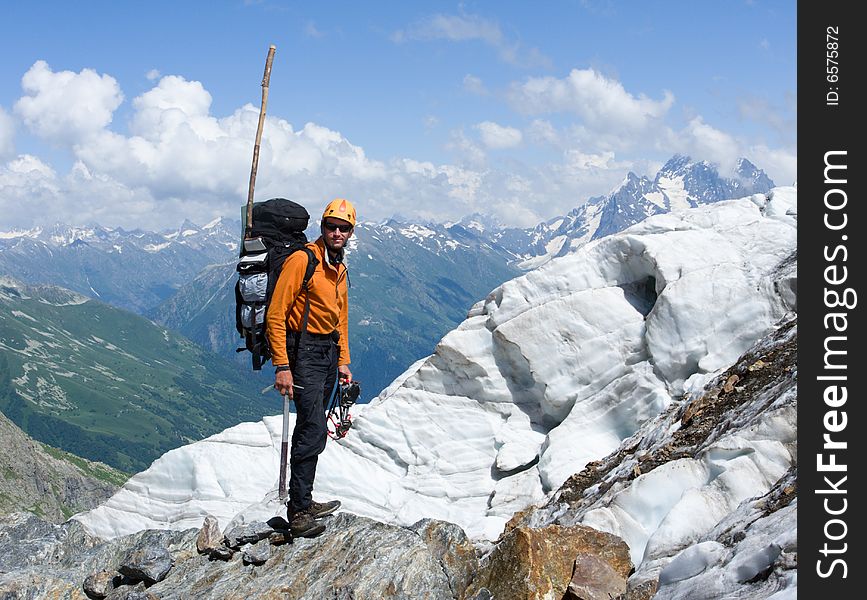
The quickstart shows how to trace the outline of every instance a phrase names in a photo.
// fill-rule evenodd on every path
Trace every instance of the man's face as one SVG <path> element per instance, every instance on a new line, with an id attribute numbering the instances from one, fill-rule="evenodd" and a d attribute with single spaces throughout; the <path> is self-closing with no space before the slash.
<path id="1" fill-rule="evenodd" d="M 321 227 L 321 231 L 326 247 L 333 251 L 338 251 L 344 248 L 353 231 L 351 225 L 345 220 L 328 217 L 322 221 Z"/>

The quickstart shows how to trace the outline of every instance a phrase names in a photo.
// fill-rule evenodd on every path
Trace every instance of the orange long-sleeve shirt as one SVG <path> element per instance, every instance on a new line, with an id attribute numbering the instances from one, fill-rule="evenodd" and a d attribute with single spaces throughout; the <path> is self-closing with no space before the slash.
<path id="1" fill-rule="evenodd" d="M 348 338 L 348 297 L 345 265 L 339 264 L 335 266 L 328 263 L 323 238 L 307 244 L 320 261 L 309 282 L 308 292 L 310 304 L 307 331 L 312 333 L 327 334 L 337 329 L 340 333 L 339 345 L 340 351 L 338 365 L 348 365 L 350 361 Z M 286 259 L 269 304 L 266 319 L 266 329 L 272 356 L 272 365 L 288 365 L 286 330 L 298 331 L 302 329 L 305 300 L 301 290 L 308 259 L 306 252 L 295 252 Z"/>

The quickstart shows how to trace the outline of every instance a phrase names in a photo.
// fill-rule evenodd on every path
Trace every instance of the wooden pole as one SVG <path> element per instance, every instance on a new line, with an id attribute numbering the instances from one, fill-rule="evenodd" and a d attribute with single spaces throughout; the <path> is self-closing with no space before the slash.
<path id="1" fill-rule="evenodd" d="M 251 231 L 253 224 L 252 217 L 254 190 L 256 176 L 258 164 L 260 145 L 265 116 L 269 87 L 270 76 L 273 59 L 276 48 L 273 44 L 269 47 L 262 84 L 262 97 L 257 130 L 253 154 L 253 158 L 248 192 L 245 235 L 245 239 L 251 237 Z"/>

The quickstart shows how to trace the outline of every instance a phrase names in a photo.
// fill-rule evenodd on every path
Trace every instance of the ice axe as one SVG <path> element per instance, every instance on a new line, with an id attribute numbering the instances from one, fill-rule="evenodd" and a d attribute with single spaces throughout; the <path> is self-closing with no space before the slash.
<path id="1" fill-rule="evenodd" d="M 281 502 L 285 502 L 287 497 L 286 480 L 288 449 L 288 423 L 289 407 L 291 401 L 288 394 L 283 394 L 283 416 L 281 446 L 279 482 L 278 489 L 278 497 Z"/>
<path id="2" fill-rule="evenodd" d="M 278 490 L 278 495 L 281 502 L 285 501 L 287 496 L 286 481 L 289 441 L 288 420 L 288 416 L 290 412 L 290 406 L 292 401 L 287 394 L 283 394 L 283 417 L 281 443 L 280 458 L 280 468 Z M 275 389 L 273 384 L 263 388 L 262 393 L 264 394 L 273 389 Z M 293 384 L 293 388 L 300 390 L 305 389 L 301 386 Z"/>

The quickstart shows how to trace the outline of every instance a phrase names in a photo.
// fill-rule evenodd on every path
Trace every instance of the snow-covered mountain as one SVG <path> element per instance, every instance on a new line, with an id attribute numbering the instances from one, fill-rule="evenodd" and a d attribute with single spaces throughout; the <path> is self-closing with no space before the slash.
<path id="1" fill-rule="evenodd" d="M 784 187 L 734 200 L 653 216 L 622 232 L 597 239 L 500 286 L 472 308 L 467 319 L 440 341 L 432 355 L 415 363 L 371 404 L 358 408 L 351 434 L 340 442 L 330 442 L 320 459 L 316 491 L 320 498 L 340 497 L 346 511 L 407 526 L 427 516 L 457 523 L 475 540 L 495 540 L 516 512 L 544 503 L 583 468 L 630 445 L 641 428 L 659 417 L 660 427 L 640 434 L 658 442 L 674 436 L 685 421 L 660 418 L 665 412 L 698 396 L 753 345 L 782 326 L 796 311 L 796 190 Z M 672 554 L 712 533 L 742 501 L 769 493 L 795 462 L 790 437 L 795 426 L 794 410 L 750 417 L 733 435 L 721 435 L 687 462 L 673 461 L 651 479 L 633 473 L 634 482 L 649 482 L 640 491 L 612 496 L 629 484 L 612 487 L 608 503 L 586 517 L 594 527 L 624 536 L 640 573 L 672 561 L 667 578 L 684 578 Z M 147 528 L 198 528 L 207 513 L 225 522 L 265 519 L 281 511 L 274 495 L 278 476 L 281 418 L 277 416 L 234 427 L 210 438 L 166 453 L 98 509 L 74 517 L 97 535 L 113 537 Z M 656 563 L 643 565 L 646 550 L 663 542 L 668 554 L 648 554 Z M 738 379 L 727 379 L 722 387 L 736 389 Z M 714 554 L 708 537 L 708 553 L 696 555 L 700 561 Z"/>
<path id="2" fill-rule="evenodd" d="M 533 268 L 555 256 L 563 255 L 586 241 L 615 233 L 652 215 L 768 191 L 775 185 L 764 172 L 746 159 L 740 159 L 732 176 L 722 175 L 714 164 L 675 154 L 652 179 L 630 172 L 619 186 L 606 195 L 586 200 L 576 199 L 576 209 L 527 229 L 504 227 L 489 215 L 471 214 L 456 223 L 420 223 L 397 218 L 362 224 L 372 240 L 410 242 L 439 257 L 463 251 L 485 253 L 498 263 L 519 262 L 522 269 Z M 77 227 L 63 225 L 29 230 L 0 232 L 0 270 L 26 283 L 59 285 L 141 313 L 147 312 L 208 265 L 228 262 L 237 255 L 240 222 L 222 218 L 201 226 L 185 220 L 177 229 L 155 232 L 95 226 Z M 126 291 L 118 288 L 124 264 L 134 274 Z M 311 218 L 310 237 L 318 235 L 315 218 Z M 352 240 L 363 256 L 364 242 Z M 400 247 L 390 249 L 396 254 Z"/>
<path id="3" fill-rule="evenodd" d="M 767 192 L 775 186 L 768 176 L 745 158 L 739 159 L 734 174 L 729 177 L 722 176 L 716 167 L 706 161 L 694 162 L 687 156 L 675 155 L 662 167 L 653 180 L 630 172 L 619 186 L 606 195 L 590 199 L 565 215 L 539 224 L 531 230 L 503 229 L 495 232 L 494 239 L 523 260 L 520 266 L 525 269 L 532 268 L 554 257 L 565 255 L 585 242 L 618 232 L 650 216 L 684 208 L 689 208 L 753 194 Z"/>
<path id="4" fill-rule="evenodd" d="M 52 227 L 0 232 L 0 274 L 6 274 L 24 283 L 35 285 L 54 285 L 72 290 L 115 306 L 143 314 L 174 294 L 179 287 L 196 276 L 203 268 L 237 254 L 239 235 L 237 225 L 225 219 L 218 219 L 200 227 L 185 221 L 178 229 L 156 232 L 96 226 L 78 227 L 58 224 Z"/>

